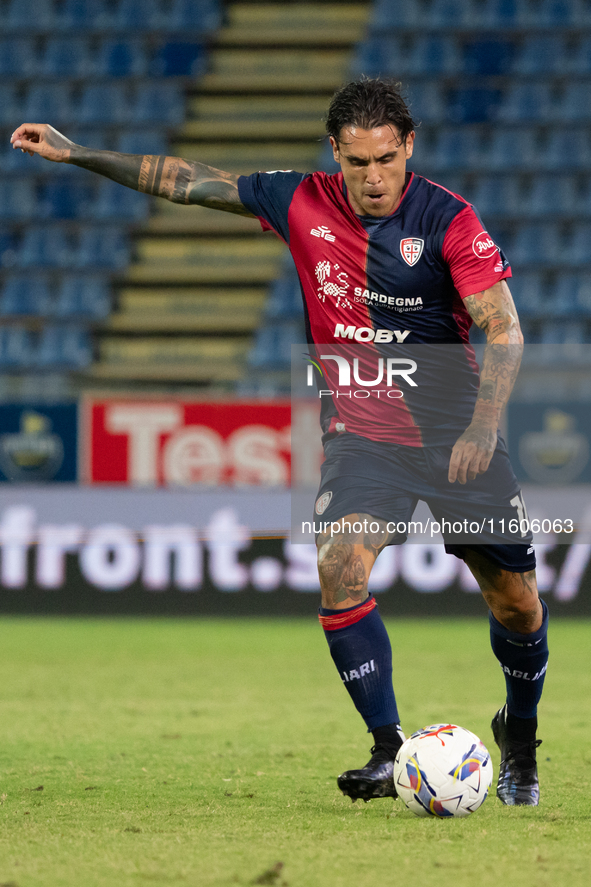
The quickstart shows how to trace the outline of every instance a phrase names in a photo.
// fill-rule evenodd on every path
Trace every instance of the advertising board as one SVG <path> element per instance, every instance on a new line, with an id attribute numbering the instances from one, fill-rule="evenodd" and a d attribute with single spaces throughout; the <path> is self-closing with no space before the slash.
<path id="1" fill-rule="evenodd" d="M 22 404 L 0 404 L 0 481 L 16 482 L 77 481 L 78 420 L 78 406 L 74 403 L 49 405 L 32 403 Z"/>

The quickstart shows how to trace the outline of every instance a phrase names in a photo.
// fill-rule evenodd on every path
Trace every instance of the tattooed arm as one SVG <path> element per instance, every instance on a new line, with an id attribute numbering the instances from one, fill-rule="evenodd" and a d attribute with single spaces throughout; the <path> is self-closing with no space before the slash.
<path id="1" fill-rule="evenodd" d="M 246 216 L 255 217 L 240 201 L 237 184 L 238 176 L 212 168 L 204 164 L 175 157 L 148 155 L 136 155 L 88 149 L 72 142 L 48 124 L 24 124 L 13 133 L 11 139 L 12 145 L 32 155 L 37 154 L 51 161 L 73 164 L 105 176 L 127 187 L 178 203 L 197 204 Z"/>
<path id="2" fill-rule="evenodd" d="M 502 411 L 507 403 L 519 369 L 523 350 L 523 339 L 514 303 L 506 282 L 502 280 L 486 291 L 465 298 L 464 303 L 473 320 L 486 334 L 487 340 L 480 376 L 480 386 L 471 423 L 455 444 L 450 461 L 449 482 L 457 480 L 463 484 L 488 470 L 497 442 L 497 431 Z"/>

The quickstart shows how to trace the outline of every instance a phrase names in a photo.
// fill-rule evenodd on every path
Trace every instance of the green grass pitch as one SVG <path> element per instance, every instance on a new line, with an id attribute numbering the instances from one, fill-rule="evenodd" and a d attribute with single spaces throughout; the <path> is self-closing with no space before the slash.
<path id="1" fill-rule="evenodd" d="M 504 808 L 492 793 L 479 812 L 460 820 L 418 819 L 398 802 L 384 800 L 354 805 L 336 791 L 335 777 L 341 770 L 365 763 L 371 742 L 332 665 L 321 629 L 315 620 L 27 619 L 2 617 L 0 624 L 0 887 L 173 887 L 233 887 L 258 883 L 294 887 L 375 887 L 381 885 L 544 887 L 589 885 L 591 867 L 591 718 L 589 696 L 591 665 L 591 622 L 557 620 L 551 628 L 551 657 L 539 730 L 544 742 L 539 752 L 542 801 L 540 808 Z M 397 694 L 406 732 L 448 718 L 478 733 L 491 751 L 496 770 L 498 758 L 488 723 L 503 698 L 503 678 L 488 645 L 487 620 L 388 620 L 394 653 Z"/>

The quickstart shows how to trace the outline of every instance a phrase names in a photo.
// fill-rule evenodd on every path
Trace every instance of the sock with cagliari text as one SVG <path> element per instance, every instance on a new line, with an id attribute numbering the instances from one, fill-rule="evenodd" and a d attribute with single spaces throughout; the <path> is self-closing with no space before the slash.
<path id="1" fill-rule="evenodd" d="M 331 655 L 341 678 L 357 710 L 361 715 L 370 731 L 383 726 L 400 723 L 392 681 L 392 652 L 389 637 L 378 610 L 375 599 L 371 595 L 366 601 L 353 607 L 340 610 L 319 608 L 319 620 L 325 632 Z"/>

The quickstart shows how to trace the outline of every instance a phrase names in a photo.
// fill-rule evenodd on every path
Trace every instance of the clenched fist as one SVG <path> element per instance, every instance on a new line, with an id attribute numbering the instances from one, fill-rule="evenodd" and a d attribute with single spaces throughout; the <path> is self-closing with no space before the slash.
<path id="1" fill-rule="evenodd" d="M 52 162 L 69 162 L 72 148 L 76 147 L 74 143 L 48 124 L 32 124 L 26 123 L 17 128 L 11 137 L 11 142 L 15 149 L 19 148 L 32 156 L 37 154 Z"/>

